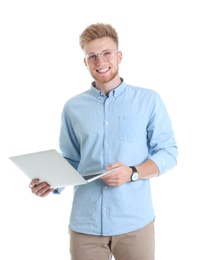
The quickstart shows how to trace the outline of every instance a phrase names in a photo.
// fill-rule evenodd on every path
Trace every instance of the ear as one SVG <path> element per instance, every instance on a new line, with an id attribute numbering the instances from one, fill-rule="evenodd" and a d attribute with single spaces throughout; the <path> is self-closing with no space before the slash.
<path id="1" fill-rule="evenodd" d="M 88 68 L 88 67 L 85 57 L 84 59 L 84 63 L 87 68 Z"/>
<path id="2" fill-rule="evenodd" d="M 118 63 L 121 63 L 122 59 L 122 52 L 120 51 L 118 51 Z"/>

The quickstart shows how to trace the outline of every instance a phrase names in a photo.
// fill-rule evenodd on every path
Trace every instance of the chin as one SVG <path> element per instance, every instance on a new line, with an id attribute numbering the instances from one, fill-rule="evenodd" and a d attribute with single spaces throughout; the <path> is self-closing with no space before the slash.
<path id="1" fill-rule="evenodd" d="M 102 83 L 100 84 L 104 84 L 107 83 L 111 81 L 116 77 L 117 73 L 115 73 L 110 75 L 106 76 L 108 75 L 104 76 L 96 76 L 92 77 L 96 80 L 95 81 Z"/>

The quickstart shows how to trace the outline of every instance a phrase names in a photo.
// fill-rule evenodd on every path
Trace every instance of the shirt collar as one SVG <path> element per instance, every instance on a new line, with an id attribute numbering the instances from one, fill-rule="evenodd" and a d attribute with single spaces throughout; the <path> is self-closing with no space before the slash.
<path id="1" fill-rule="evenodd" d="M 121 84 L 117 87 L 111 91 L 110 90 L 109 97 L 113 97 L 112 96 L 115 98 L 124 92 L 127 85 L 126 84 L 123 79 L 122 77 L 121 80 Z M 106 99 L 106 98 L 105 94 L 101 91 L 95 88 L 93 84 L 93 81 L 91 85 L 90 91 L 92 95 L 100 100 L 101 99 Z"/>

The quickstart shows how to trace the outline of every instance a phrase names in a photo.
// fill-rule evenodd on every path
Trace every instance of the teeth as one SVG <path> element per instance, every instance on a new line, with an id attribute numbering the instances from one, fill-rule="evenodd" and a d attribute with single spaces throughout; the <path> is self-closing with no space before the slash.
<path id="1" fill-rule="evenodd" d="M 97 71 L 102 73 L 107 71 L 108 69 L 109 68 L 105 69 L 99 70 Z"/>

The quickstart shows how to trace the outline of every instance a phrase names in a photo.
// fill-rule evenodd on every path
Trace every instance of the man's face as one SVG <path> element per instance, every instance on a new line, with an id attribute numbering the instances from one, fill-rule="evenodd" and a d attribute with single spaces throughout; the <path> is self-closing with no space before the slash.
<path id="1" fill-rule="evenodd" d="M 95 79 L 96 83 L 100 84 L 104 84 L 109 82 L 113 80 L 118 74 L 119 64 L 120 63 L 122 58 L 122 54 L 121 51 L 117 52 L 117 47 L 114 41 L 109 37 L 104 37 L 102 38 L 93 40 L 86 44 L 84 48 L 85 55 L 91 56 L 93 58 L 85 58 L 84 61 L 92 77 Z M 113 58 L 112 58 L 108 61 L 103 60 L 108 56 L 108 51 L 114 51 L 112 54 Z M 99 54 L 104 52 L 104 55 L 99 55 L 97 56 L 95 55 L 99 53 Z M 106 52 L 107 55 L 105 55 Z"/>

